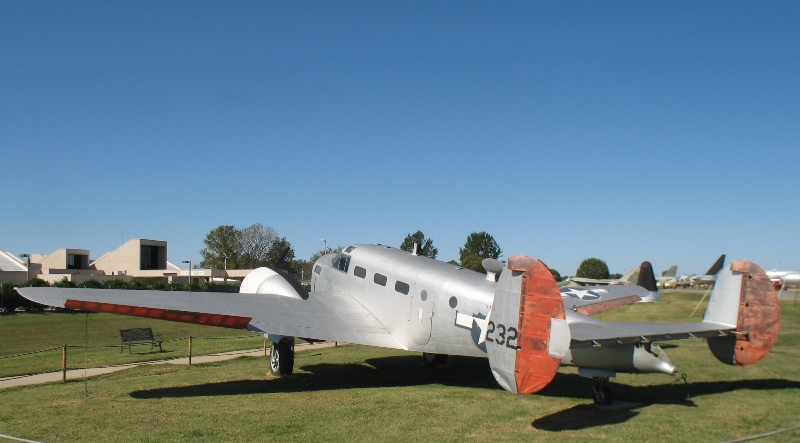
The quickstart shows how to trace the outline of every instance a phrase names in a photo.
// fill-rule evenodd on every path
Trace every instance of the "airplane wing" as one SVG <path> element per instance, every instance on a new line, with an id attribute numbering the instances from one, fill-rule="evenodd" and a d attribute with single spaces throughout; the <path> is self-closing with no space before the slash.
<path id="1" fill-rule="evenodd" d="M 571 340 L 570 349 L 598 346 L 608 346 L 626 344 L 638 344 L 656 341 L 712 337 L 716 337 L 729 334 L 736 330 L 736 326 L 718 322 L 666 323 L 648 322 L 605 322 L 589 317 L 567 313 L 567 319 L 570 328 Z"/>
<path id="2" fill-rule="evenodd" d="M 233 328 L 240 328 L 263 333 L 369 345 L 400 349 L 404 349 L 386 328 L 358 302 L 348 295 L 336 293 L 314 292 L 305 300 L 270 294 L 259 294 L 165 291 L 114 290 L 71 288 L 26 287 L 16 289 L 20 294 L 33 301 L 44 305 L 97 312 L 102 312 Z"/>
<path id="3" fill-rule="evenodd" d="M 641 300 L 648 295 L 648 291 L 643 287 L 635 285 L 609 285 L 605 286 L 575 287 L 560 287 L 560 292 L 564 305 L 565 310 L 576 312 L 586 315 L 592 315 L 622 306 L 635 303 Z"/>

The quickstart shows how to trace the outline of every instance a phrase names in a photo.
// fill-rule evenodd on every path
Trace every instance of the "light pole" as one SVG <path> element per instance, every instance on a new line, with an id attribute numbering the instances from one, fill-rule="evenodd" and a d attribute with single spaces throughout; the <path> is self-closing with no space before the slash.
<path id="1" fill-rule="evenodd" d="M 189 267 L 189 281 L 190 291 L 191 289 L 192 277 L 191 272 L 192 266 L 192 262 L 190 261 L 182 261 L 182 263 L 188 263 Z"/>
<path id="2" fill-rule="evenodd" d="M 224 277 L 224 283 L 227 284 L 227 256 L 225 255 L 223 255 L 224 261 L 224 270 L 225 272 Z"/>
<path id="3" fill-rule="evenodd" d="M 323 255 L 327 254 L 327 244 L 325 239 L 321 239 L 321 242 L 322 240 L 324 244 Z"/>
<path id="4" fill-rule="evenodd" d="M 28 254 L 22 254 L 21 253 L 20 258 L 24 258 L 27 259 L 27 270 L 26 274 L 27 280 L 30 280 L 30 255 Z"/>

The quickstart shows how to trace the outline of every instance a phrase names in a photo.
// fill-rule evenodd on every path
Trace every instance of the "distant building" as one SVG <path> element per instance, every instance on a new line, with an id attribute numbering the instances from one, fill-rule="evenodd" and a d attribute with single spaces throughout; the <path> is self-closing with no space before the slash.
<path id="1" fill-rule="evenodd" d="M 37 254 L 30 254 L 30 271 L 27 267 L 27 262 L 10 253 L 0 251 L 0 282 L 22 283 L 29 278 L 37 277 L 52 283 L 65 279 L 79 283 L 92 279 L 103 281 L 114 279 L 136 280 L 146 284 L 152 284 L 158 281 L 166 283 L 173 282 L 188 283 L 190 274 L 193 282 L 200 284 L 210 280 L 221 281 L 228 279 L 239 279 L 245 277 L 251 270 L 183 269 L 167 261 L 167 242 L 163 241 L 142 239 L 131 239 L 116 249 L 103 255 L 92 261 L 89 250 L 61 248 L 47 255 Z"/>

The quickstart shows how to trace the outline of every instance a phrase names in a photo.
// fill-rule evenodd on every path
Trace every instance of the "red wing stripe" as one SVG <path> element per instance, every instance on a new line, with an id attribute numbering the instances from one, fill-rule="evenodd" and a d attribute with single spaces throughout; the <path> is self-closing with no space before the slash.
<path id="1" fill-rule="evenodd" d="M 109 313 L 180 322 L 240 329 L 245 328 L 253 318 L 248 317 L 180 311 L 106 303 L 74 300 L 67 300 L 65 303 L 65 308 L 95 312 Z"/>
<path id="2" fill-rule="evenodd" d="M 641 300 L 640 295 L 630 295 L 632 296 L 623 297 L 618 299 L 601 302 L 582 306 L 577 308 L 576 311 L 581 314 L 589 316 L 600 313 L 623 306 L 635 303 Z"/>

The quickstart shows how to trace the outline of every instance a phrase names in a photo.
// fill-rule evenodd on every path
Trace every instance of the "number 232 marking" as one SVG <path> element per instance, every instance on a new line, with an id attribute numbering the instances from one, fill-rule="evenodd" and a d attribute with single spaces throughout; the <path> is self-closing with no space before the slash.
<path id="1" fill-rule="evenodd" d="M 514 327 L 507 327 L 502 324 L 496 324 L 492 321 L 489 321 L 487 328 L 486 341 L 495 343 L 501 346 L 505 345 L 505 347 L 516 350 L 522 349 L 515 342 L 518 340 L 518 330 Z M 498 337 L 496 338 L 492 338 L 492 334 L 497 331 Z"/>

